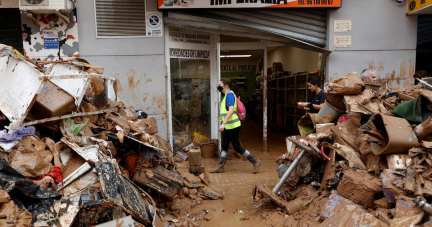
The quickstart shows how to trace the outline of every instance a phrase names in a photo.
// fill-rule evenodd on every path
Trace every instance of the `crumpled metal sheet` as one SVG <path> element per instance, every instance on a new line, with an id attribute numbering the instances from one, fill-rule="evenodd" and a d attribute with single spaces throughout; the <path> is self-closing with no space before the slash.
<path id="1" fill-rule="evenodd" d="M 377 144 L 371 143 L 372 150 L 375 155 L 390 154 L 400 154 L 407 153 L 410 148 L 417 146 L 418 140 L 415 134 L 408 121 L 402 118 L 394 117 L 381 114 L 377 114 L 370 118 L 378 130 L 382 132 L 383 135 L 386 140 L 387 144 Z"/>
<path id="2" fill-rule="evenodd" d="M 36 98 L 36 95 L 39 94 L 42 89 L 44 81 L 40 76 L 43 74 L 33 68 L 29 63 L 22 59 L 7 55 L 0 58 L 0 79 L 2 82 L 2 87 L 0 90 L 0 111 L 9 119 L 11 123 L 22 123 L 30 110 Z"/>

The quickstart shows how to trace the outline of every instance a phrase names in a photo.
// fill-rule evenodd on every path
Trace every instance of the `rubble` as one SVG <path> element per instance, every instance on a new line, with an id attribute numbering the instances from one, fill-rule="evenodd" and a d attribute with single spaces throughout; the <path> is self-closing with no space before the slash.
<path id="1" fill-rule="evenodd" d="M 338 194 L 350 200 L 367 208 L 373 208 L 375 200 L 379 199 L 380 195 L 382 191 L 382 184 L 378 178 L 368 174 L 366 171 L 359 170 L 355 171 L 355 170 L 350 169 L 346 171 L 345 170 L 342 180 L 339 184 L 337 190 Z"/>
<path id="2" fill-rule="evenodd" d="M 103 75 L 104 68 L 90 65 L 83 59 L 76 58 L 62 62 L 46 61 L 28 62 L 8 47 L 0 44 L 0 77 L 7 83 L 0 93 L 0 110 L 9 124 L 0 133 L 0 226 L 102 226 L 194 226 L 198 226 L 196 220 L 210 221 L 205 216 L 208 211 L 191 214 L 185 213 L 189 208 L 202 204 L 204 200 L 222 200 L 224 195 L 211 187 L 201 159 L 201 147 L 205 148 L 205 159 L 214 157 L 217 141 L 212 141 L 196 132 L 192 145 L 175 155 L 169 143 L 158 135 L 158 126 L 155 118 L 150 117 L 141 110 L 132 110 L 119 100 L 114 78 Z M 174 212 L 167 216 L 164 210 L 168 208 Z M 191 142 L 186 139 L 182 147 Z M 180 163 L 173 162 L 180 157 Z"/>
<path id="3" fill-rule="evenodd" d="M 254 200 L 257 204 L 269 198 L 271 202 L 284 209 L 288 216 L 283 226 L 374 226 L 378 227 L 389 226 L 431 226 L 430 211 L 432 180 L 432 131 L 430 102 L 431 92 L 419 85 L 393 89 L 369 85 L 365 86 L 357 73 L 353 72 L 340 79 L 328 82 L 324 88 L 328 98 L 318 114 L 306 114 L 298 124 L 300 135 L 286 138 L 288 152 L 275 160 L 279 165 L 277 172 L 281 180 L 274 188 L 264 185 L 256 185 L 254 192 Z"/>
<path id="4" fill-rule="evenodd" d="M 30 212 L 24 208 L 19 208 L 11 198 L 9 194 L 4 190 L 0 190 L 0 216 L 2 217 L 0 220 L 0 225 L 3 226 L 26 226 L 30 227 L 32 224 L 32 214 L 28 213 Z"/>
<path id="5" fill-rule="evenodd" d="M 13 51 L 2 51 L 0 58 L 0 78 L 7 82 L 0 92 L 0 110 L 9 124 L 0 133 L 0 224 L 16 226 L 201 226 L 201 221 L 210 221 L 209 212 L 201 207 L 205 200 L 222 200 L 226 196 L 211 186 L 203 160 L 213 158 L 217 155 L 218 140 L 212 140 L 197 132 L 189 131 L 188 126 L 181 125 L 185 131 L 176 130 L 172 150 L 170 144 L 160 136 L 156 120 L 142 111 L 128 108 L 118 97 L 114 78 L 103 75 L 104 68 L 90 65 L 83 58 L 57 62 L 28 62 Z M 328 83 L 325 87 L 328 97 L 318 114 L 306 114 L 298 124 L 300 135 L 287 138 L 287 153 L 277 158 L 279 182 L 276 186 L 258 185 L 253 190 L 254 203 L 270 203 L 279 208 L 260 214 L 268 225 L 287 226 L 430 226 L 430 204 L 432 200 L 432 129 L 430 105 L 432 94 L 421 86 L 393 89 L 363 84 L 358 74 L 354 72 L 343 78 Z M 235 213 L 245 215 L 246 208 L 236 209 Z M 251 217 L 241 216 L 237 221 L 248 221 Z M 0 50 L 9 48 L 0 44 Z"/>

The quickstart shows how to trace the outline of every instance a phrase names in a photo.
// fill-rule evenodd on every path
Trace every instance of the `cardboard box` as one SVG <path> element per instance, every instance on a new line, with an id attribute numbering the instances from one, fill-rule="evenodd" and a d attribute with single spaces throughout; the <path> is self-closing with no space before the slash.
<path id="1" fill-rule="evenodd" d="M 65 91 L 50 81 L 47 81 L 43 86 L 42 91 L 37 95 L 35 104 L 33 106 L 34 113 L 39 117 L 46 118 L 65 115 L 71 113 L 77 108 L 75 104 L 75 99 Z"/>

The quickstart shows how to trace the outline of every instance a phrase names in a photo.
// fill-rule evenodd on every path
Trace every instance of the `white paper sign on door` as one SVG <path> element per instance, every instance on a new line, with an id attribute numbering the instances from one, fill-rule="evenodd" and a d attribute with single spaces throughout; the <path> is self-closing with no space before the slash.
<path id="1" fill-rule="evenodd" d="M 352 40 L 351 36 L 334 36 L 334 47 L 351 47 L 351 40 Z"/>
<path id="2" fill-rule="evenodd" d="M 352 21 L 350 20 L 335 20 L 334 23 L 334 32 L 348 32 L 352 30 Z"/>

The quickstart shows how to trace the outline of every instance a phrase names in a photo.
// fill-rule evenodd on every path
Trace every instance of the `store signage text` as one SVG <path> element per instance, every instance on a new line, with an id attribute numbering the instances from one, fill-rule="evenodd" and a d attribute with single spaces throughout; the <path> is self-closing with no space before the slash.
<path id="1" fill-rule="evenodd" d="M 170 31 L 169 33 L 170 41 L 173 42 L 193 43 L 202 44 L 210 44 L 210 35 L 209 33 L 205 34 L 197 34 L 181 32 L 174 31 Z"/>
<path id="2" fill-rule="evenodd" d="M 233 0 L 234 2 L 238 4 L 245 3 L 252 3 L 271 4 L 283 4 L 288 5 L 289 0 Z M 322 4 L 323 5 L 328 5 L 326 4 L 332 5 L 334 0 L 298 0 L 298 3 L 302 5 L 318 5 Z M 232 0 L 210 0 L 210 5 L 223 5 L 232 4 Z"/>
<path id="3" fill-rule="evenodd" d="M 201 59 L 209 59 L 210 57 L 210 51 L 206 50 L 185 49 L 180 49 L 170 48 L 169 53 L 171 58 L 182 58 Z"/>
<path id="4" fill-rule="evenodd" d="M 221 72 L 239 72 L 254 71 L 256 70 L 256 66 L 254 65 L 221 65 Z"/>
<path id="5" fill-rule="evenodd" d="M 283 8 L 300 8 L 304 7 L 313 8 L 337 8 L 341 7 L 341 0 L 158 0 L 158 8 L 161 9 L 193 9 L 202 8 L 200 9 L 209 8 L 264 8 L 268 7 Z"/>
<path id="6" fill-rule="evenodd" d="M 59 49 L 59 45 L 58 32 L 57 30 L 45 30 L 43 31 L 44 49 Z"/>

